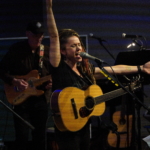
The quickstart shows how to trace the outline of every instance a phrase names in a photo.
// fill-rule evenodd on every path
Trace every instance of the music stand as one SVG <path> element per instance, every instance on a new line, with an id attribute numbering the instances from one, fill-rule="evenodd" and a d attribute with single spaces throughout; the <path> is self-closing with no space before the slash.
<path id="1" fill-rule="evenodd" d="M 135 66 L 140 65 L 142 65 L 149 61 L 150 61 L 150 50 L 144 50 L 140 51 L 134 51 L 120 52 L 117 56 L 115 63 L 115 65 L 120 64 L 131 65 Z M 141 75 L 144 79 L 143 85 L 144 84 L 149 84 L 150 82 L 149 75 L 145 74 L 146 73 L 141 73 Z M 130 75 L 127 75 L 127 77 L 131 77 L 131 79 L 134 75 L 138 75 L 136 74 L 132 75 L 134 74 Z M 124 81 L 126 81 L 123 78 L 121 79 Z"/>

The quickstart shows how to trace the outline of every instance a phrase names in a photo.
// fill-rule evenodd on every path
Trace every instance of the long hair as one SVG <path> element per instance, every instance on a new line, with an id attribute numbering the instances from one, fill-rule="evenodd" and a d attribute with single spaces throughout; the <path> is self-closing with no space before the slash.
<path id="1" fill-rule="evenodd" d="M 59 33 L 60 49 L 63 50 L 65 50 L 65 45 L 67 42 L 68 38 L 74 36 L 78 37 L 81 44 L 82 48 L 84 52 L 86 51 L 85 47 L 78 33 L 72 29 L 61 29 L 59 32 Z M 81 63 L 79 63 L 77 67 L 79 67 L 79 70 L 80 68 L 82 72 L 87 74 L 90 79 L 91 79 L 94 84 L 96 83 L 93 73 L 94 72 L 92 67 L 88 60 L 89 59 L 85 59 L 83 58 Z M 62 56 L 62 59 L 64 59 L 64 56 Z"/>

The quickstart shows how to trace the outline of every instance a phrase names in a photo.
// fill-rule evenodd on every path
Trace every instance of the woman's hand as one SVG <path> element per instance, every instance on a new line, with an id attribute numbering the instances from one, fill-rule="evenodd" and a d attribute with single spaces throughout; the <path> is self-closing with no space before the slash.
<path id="1" fill-rule="evenodd" d="M 52 0 L 46 0 L 46 7 L 48 8 L 52 7 Z"/>
<path id="2" fill-rule="evenodd" d="M 149 74 L 150 74 L 150 61 L 146 63 L 142 66 L 141 65 L 141 70 L 146 73 Z"/>

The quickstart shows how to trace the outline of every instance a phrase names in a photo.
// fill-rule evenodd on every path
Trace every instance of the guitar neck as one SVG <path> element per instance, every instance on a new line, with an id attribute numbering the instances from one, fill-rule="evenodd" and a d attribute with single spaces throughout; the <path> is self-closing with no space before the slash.
<path id="1" fill-rule="evenodd" d="M 96 104 L 101 104 L 99 103 L 105 102 L 112 99 L 123 95 L 127 93 L 126 91 L 121 88 L 116 90 L 115 90 L 111 92 L 109 92 L 103 95 L 96 97 L 95 96 Z M 125 89 L 129 89 L 128 85 L 127 87 L 126 85 Z"/>
<path id="2" fill-rule="evenodd" d="M 38 86 L 47 81 L 50 80 L 51 76 L 51 75 L 47 76 L 41 78 L 37 80 L 32 81 L 34 85 L 34 86 Z"/>

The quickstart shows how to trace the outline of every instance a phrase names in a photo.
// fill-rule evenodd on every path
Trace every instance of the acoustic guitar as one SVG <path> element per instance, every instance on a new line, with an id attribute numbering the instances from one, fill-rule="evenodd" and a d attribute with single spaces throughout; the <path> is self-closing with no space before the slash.
<path id="1" fill-rule="evenodd" d="M 125 94 L 122 98 L 122 104 L 121 111 L 117 111 L 113 114 L 113 118 L 112 118 L 114 123 L 116 124 L 118 129 L 117 132 L 119 134 L 114 133 L 111 131 L 109 132 L 108 137 L 108 144 L 112 147 L 121 148 L 125 148 L 129 147 L 131 143 L 132 131 L 132 124 L 133 116 L 131 115 L 127 115 L 126 112 L 125 102 L 126 98 L 125 96 L 126 96 Z"/>
<path id="2" fill-rule="evenodd" d="M 103 95 L 101 88 L 97 85 L 91 85 L 86 91 L 82 90 L 75 87 L 67 87 L 62 90 L 60 89 L 54 91 L 51 96 L 50 105 L 53 113 L 53 117 L 55 124 L 60 131 L 66 131 L 68 130 L 73 132 L 76 131 L 80 130 L 87 122 L 91 116 L 99 116 L 103 114 L 105 110 L 105 101 L 107 101 L 124 94 L 127 93 L 126 91 L 121 88 L 107 93 Z M 129 90 L 129 89 L 134 90 L 140 87 L 140 85 L 136 86 L 136 84 L 132 84 L 129 86 L 124 87 Z"/>
<path id="3" fill-rule="evenodd" d="M 7 99 L 10 104 L 14 105 L 18 105 L 24 102 L 28 97 L 33 96 L 39 96 L 43 94 L 44 92 L 45 91 L 36 89 L 36 87 L 47 81 L 49 81 L 51 77 L 50 75 L 40 78 L 39 77 L 38 71 L 36 70 L 32 70 L 32 71 L 27 74 L 28 75 L 20 76 L 15 76 L 15 78 L 19 79 L 23 79 L 28 82 L 29 85 L 27 89 L 23 91 L 18 91 L 17 92 L 16 87 L 12 86 L 13 85 L 4 84 L 4 88 L 6 96 Z"/>

